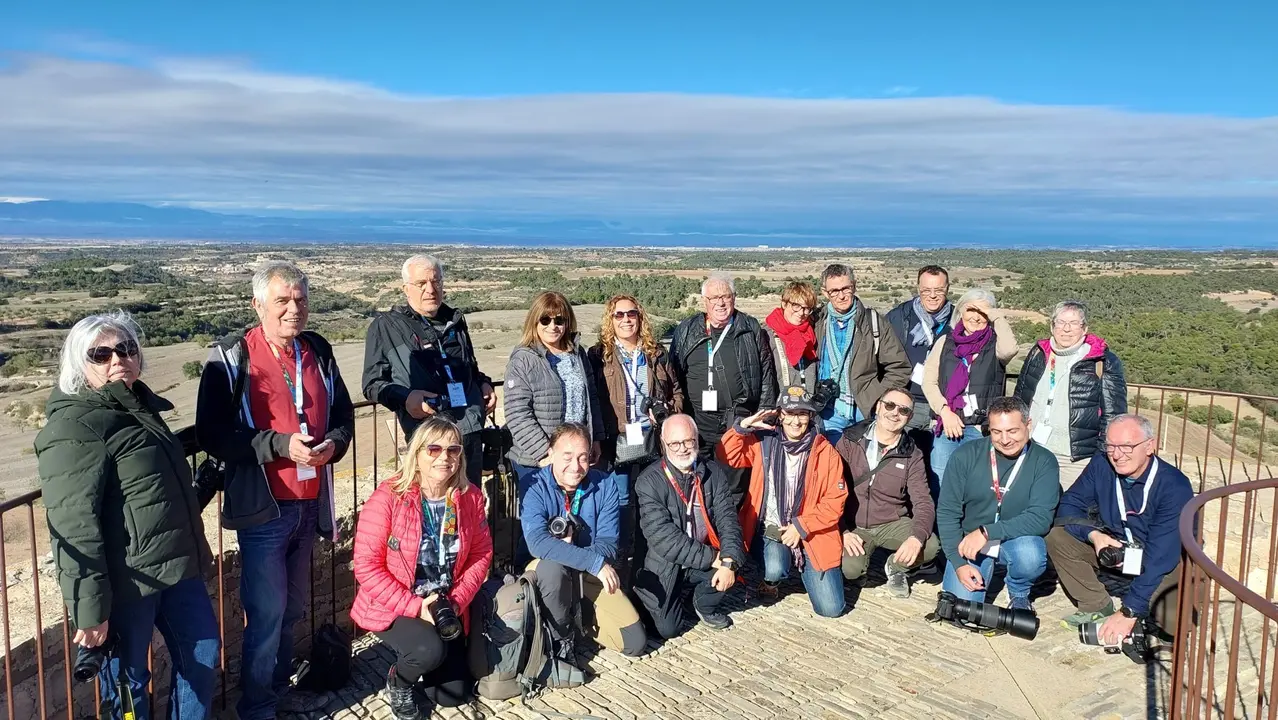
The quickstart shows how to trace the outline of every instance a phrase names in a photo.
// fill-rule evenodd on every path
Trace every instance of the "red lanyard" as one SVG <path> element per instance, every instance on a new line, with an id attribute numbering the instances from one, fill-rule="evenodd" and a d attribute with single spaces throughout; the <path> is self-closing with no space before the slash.
<path id="1" fill-rule="evenodd" d="M 699 475 L 693 471 L 692 476 L 692 491 L 701 515 L 707 529 L 708 538 L 712 547 L 720 550 L 720 541 L 709 519 L 706 507 L 702 483 Z M 688 498 L 679 486 L 667 463 L 663 460 L 662 467 L 667 479 L 681 500 L 687 508 L 687 515 L 688 531 L 691 535 L 691 522 L 692 506 Z"/>
<path id="2" fill-rule="evenodd" d="M 1001 506 L 1005 492 L 1009 490 L 1017 476 L 1027 454 L 1027 449 L 1023 450 L 1008 475 L 1006 490 L 1000 487 L 996 455 L 996 451 L 991 441 L 990 450 L 990 461 L 992 480 L 992 489 L 996 496 L 997 503 L 996 514 L 996 522 L 1001 513 Z"/>

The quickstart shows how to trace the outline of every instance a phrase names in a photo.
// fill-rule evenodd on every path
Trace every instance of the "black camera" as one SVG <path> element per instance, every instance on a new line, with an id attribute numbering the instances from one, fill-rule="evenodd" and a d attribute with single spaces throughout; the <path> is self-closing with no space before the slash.
<path id="1" fill-rule="evenodd" d="M 109 638 L 104 642 L 94 648 L 79 646 L 74 662 L 72 674 L 77 682 L 90 682 L 102 669 L 111 656 L 114 645 L 114 638 Z"/>
<path id="2" fill-rule="evenodd" d="M 549 521 L 548 528 L 548 532 L 554 537 L 560 539 L 566 539 L 570 537 L 575 529 L 576 523 L 573 518 L 565 516 L 555 516 Z"/>
<path id="3" fill-rule="evenodd" d="M 811 395 L 811 401 L 815 407 L 823 411 L 835 399 L 839 396 L 839 385 L 837 380 L 830 378 L 818 381 Z"/>
<path id="4" fill-rule="evenodd" d="M 1022 639 L 1033 640 L 1039 627 L 1039 619 L 1031 610 L 1007 609 L 991 604 L 961 600 L 951 593 L 943 591 L 938 594 L 938 601 L 934 615 L 937 620 L 948 620 L 965 628 L 974 630 L 987 629 L 1001 631 Z"/>
<path id="5" fill-rule="evenodd" d="M 445 596 L 441 595 L 435 602 L 428 606 L 428 610 L 434 622 L 435 627 L 441 639 L 446 642 L 454 640 L 461 636 L 463 628 L 456 611 L 452 604 Z"/>
<path id="6" fill-rule="evenodd" d="M 1104 623 L 1084 623 L 1079 626 L 1079 641 L 1084 644 L 1104 647 L 1106 654 L 1117 654 L 1121 652 L 1134 662 L 1138 664 L 1147 664 L 1152 658 L 1155 647 L 1150 641 L 1151 633 L 1146 627 L 1146 621 L 1139 618 L 1134 625 L 1130 635 L 1122 640 L 1118 646 L 1103 645 L 1099 637 L 1099 628 Z"/>
<path id="7" fill-rule="evenodd" d="M 644 396 L 640 402 L 639 410 L 641 414 L 647 414 L 650 412 L 658 425 L 673 414 L 673 409 L 670 404 L 662 400 Z"/>

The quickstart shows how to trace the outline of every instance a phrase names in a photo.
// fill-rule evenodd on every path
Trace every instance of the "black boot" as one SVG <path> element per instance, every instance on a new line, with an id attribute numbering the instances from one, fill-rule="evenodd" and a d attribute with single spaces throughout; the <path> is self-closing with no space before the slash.
<path id="1" fill-rule="evenodd" d="M 388 704 L 393 715 L 398 720 L 422 720 L 422 715 L 414 697 L 414 690 L 412 684 L 405 682 L 398 674 L 397 667 L 393 664 L 388 672 L 386 692 Z"/>

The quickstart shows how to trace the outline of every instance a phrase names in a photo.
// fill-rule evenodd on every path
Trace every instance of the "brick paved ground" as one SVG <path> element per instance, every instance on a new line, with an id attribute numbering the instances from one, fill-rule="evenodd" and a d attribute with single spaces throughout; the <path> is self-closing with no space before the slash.
<path id="1" fill-rule="evenodd" d="M 936 585 L 920 582 L 910 600 L 895 600 L 880 586 L 864 590 L 852 610 L 837 620 L 814 616 L 799 584 L 775 606 L 747 606 L 745 593 L 734 589 L 729 600 L 735 627 L 719 633 L 700 626 L 634 660 L 603 650 L 588 661 L 595 677 L 582 688 L 547 693 L 531 705 L 481 701 L 468 708 L 438 711 L 436 718 L 546 718 L 538 709 L 616 720 L 656 719 L 761 720 L 772 718 L 873 718 L 885 720 L 972 718 L 1156 718 L 1166 703 L 1167 663 L 1141 668 L 1122 656 L 1108 656 L 1098 649 L 1083 646 L 1057 620 L 1071 609 L 1060 592 L 1036 601 L 1043 624 L 1037 639 L 1029 642 L 1007 636 L 988 638 L 922 620 L 935 602 Z M 356 642 L 355 678 L 317 718 L 391 718 L 380 694 L 392 655 L 369 636 Z"/>

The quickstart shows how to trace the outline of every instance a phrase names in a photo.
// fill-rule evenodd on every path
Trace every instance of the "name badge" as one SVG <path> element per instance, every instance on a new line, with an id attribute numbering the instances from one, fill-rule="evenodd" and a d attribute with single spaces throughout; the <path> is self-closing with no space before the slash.
<path id="1" fill-rule="evenodd" d="M 640 446 L 644 444 L 644 433 L 642 424 L 638 422 L 634 422 L 625 424 L 625 444 L 631 446 Z"/>
<path id="2" fill-rule="evenodd" d="M 317 469 L 311 466 L 298 463 L 297 468 L 297 481 L 302 482 L 313 480 L 317 477 Z"/>
<path id="3" fill-rule="evenodd" d="M 1052 434 L 1052 427 L 1045 422 L 1041 423 L 1043 424 L 1036 425 L 1032 433 L 1032 440 L 1041 445 L 1045 445 Z"/>
<path id="4" fill-rule="evenodd" d="M 468 404 L 465 391 L 463 384 L 459 382 L 451 382 L 447 384 L 448 401 L 450 406 L 456 408 L 465 408 Z"/>
<path id="5" fill-rule="evenodd" d="M 714 412 L 718 411 L 717 395 L 717 391 L 710 389 L 702 391 L 702 410 L 708 412 Z"/>
<path id="6" fill-rule="evenodd" d="M 978 400 L 974 394 L 970 393 L 964 396 L 964 412 L 965 416 L 970 417 L 974 415 L 978 406 Z"/>
<path id="7" fill-rule="evenodd" d="M 1143 563 L 1143 548 L 1134 547 L 1128 546 L 1124 552 L 1124 558 L 1122 568 L 1122 573 L 1126 575 L 1136 576 L 1141 574 Z"/>
<path id="8" fill-rule="evenodd" d="M 997 558 L 999 555 L 1001 541 L 989 540 L 983 547 L 980 552 L 980 553 L 992 558 Z"/>
<path id="9" fill-rule="evenodd" d="M 922 386 L 924 379 L 924 366 L 922 363 L 918 363 L 913 366 L 912 373 L 910 377 L 910 382 L 917 385 Z"/>

